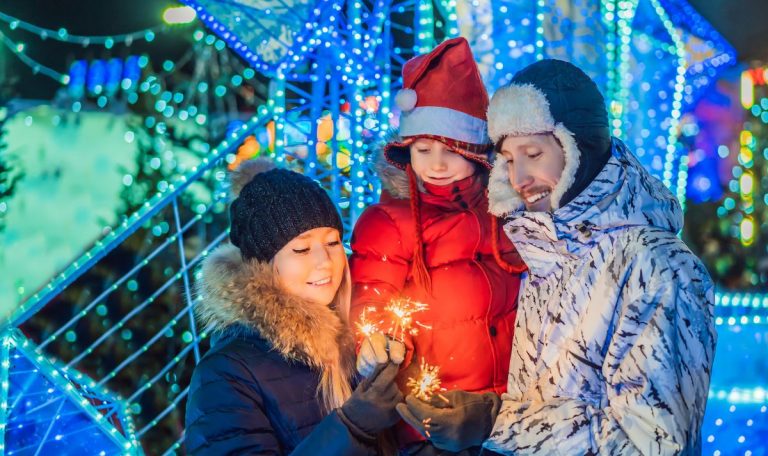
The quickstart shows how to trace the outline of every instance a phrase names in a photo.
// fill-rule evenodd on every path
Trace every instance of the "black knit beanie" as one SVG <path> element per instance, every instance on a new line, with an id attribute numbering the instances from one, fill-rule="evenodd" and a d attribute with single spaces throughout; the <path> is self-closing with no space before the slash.
<path id="1" fill-rule="evenodd" d="M 560 206 L 564 206 L 582 192 L 597 176 L 611 156 L 611 139 L 608 116 L 604 99 L 597 86 L 591 78 L 578 67 L 568 62 L 552 59 L 545 59 L 531 65 L 516 73 L 510 84 L 531 84 L 544 93 L 549 105 L 550 112 L 555 121 L 562 124 L 573 134 L 581 154 L 574 182 L 567 190 L 560 201 Z"/>
<path id="2" fill-rule="evenodd" d="M 322 227 L 336 228 L 343 236 L 343 226 L 336 207 L 327 194 L 317 183 L 308 177 L 292 171 L 276 168 L 272 162 L 266 159 L 255 159 L 242 163 L 232 175 L 232 193 L 236 197 L 230 206 L 230 239 L 233 245 L 238 247 L 244 260 L 254 259 L 261 262 L 270 261 L 278 251 L 294 238 L 306 231 Z"/>

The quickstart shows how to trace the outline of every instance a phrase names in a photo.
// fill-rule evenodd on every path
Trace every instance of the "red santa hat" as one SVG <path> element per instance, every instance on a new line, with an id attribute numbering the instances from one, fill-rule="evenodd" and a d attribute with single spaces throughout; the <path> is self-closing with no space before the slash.
<path id="1" fill-rule="evenodd" d="M 466 38 L 460 37 L 445 41 L 427 54 L 419 55 L 406 62 L 403 68 L 403 88 L 396 94 L 395 101 L 401 112 L 399 133 L 403 140 L 386 144 L 384 152 L 387 160 L 403 170 L 410 161 L 409 145 L 418 138 L 425 137 L 438 140 L 450 146 L 456 152 L 468 159 L 489 168 L 490 141 L 487 131 L 487 113 L 489 98 Z"/>

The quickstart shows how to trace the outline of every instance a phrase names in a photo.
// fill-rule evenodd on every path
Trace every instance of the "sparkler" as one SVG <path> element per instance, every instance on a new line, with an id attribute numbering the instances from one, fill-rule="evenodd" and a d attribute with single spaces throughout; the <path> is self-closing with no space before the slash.
<path id="1" fill-rule="evenodd" d="M 413 320 L 413 314 L 419 312 L 425 311 L 429 305 L 414 301 L 407 298 L 396 298 L 391 300 L 389 304 L 384 308 L 393 315 L 393 327 L 390 328 L 390 333 L 395 340 L 404 341 L 406 334 L 414 335 L 418 334 L 418 328 L 413 326 L 415 324 L 426 328 L 430 327 Z"/>
<path id="2" fill-rule="evenodd" d="M 356 326 L 359 332 L 367 337 L 369 337 L 373 334 L 380 331 L 379 325 L 382 321 L 376 322 L 369 319 L 369 313 L 372 314 L 376 312 L 376 308 L 371 306 L 364 308 L 360 315 Z"/>
<path id="3" fill-rule="evenodd" d="M 417 378 L 412 377 L 408 378 L 407 385 L 411 390 L 412 394 L 419 399 L 426 402 L 430 401 L 432 397 L 436 395 L 446 402 L 449 402 L 446 397 L 438 392 L 445 391 L 441 386 L 441 381 L 439 377 L 440 366 L 430 366 L 422 356 L 420 364 L 420 373 Z"/>

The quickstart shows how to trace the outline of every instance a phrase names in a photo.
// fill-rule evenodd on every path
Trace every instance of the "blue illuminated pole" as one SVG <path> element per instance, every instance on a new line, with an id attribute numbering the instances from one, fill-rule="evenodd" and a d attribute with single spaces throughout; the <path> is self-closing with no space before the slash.
<path id="1" fill-rule="evenodd" d="M 277 73 L 270 83 L 270 99 L 268 104 L 273 106 L 273 119 L 275 128 L 274 149 L 274 155 L 276 162 L 281 163 L 285 161 L 284 151 L 285 141 L 285 123 L 286 101 L 285 95 L 286 87 L 286 80 L 282 69 L 278 69 Z"/>
<path id="2" fill-rule="evenodd" d="M 322 57 L 317 60 L 317 67 L 311 76 L 312 84 L 310 106 L 309 116 L 310 122 L 310 135 L 307 145 L 307 156 L 305 160 L 304 172 L 308 177 L 316 178 L 318 170 L 317 155 L 317 146 L 319 146 L 318 127 L 320 121 L 323 113 L 323 102 L 325 99 L 325 91 L 326 81 L 324 77 L 327 70 L 327 59 Z M 334 137 L 335 131 L 336 124 L 334 124 Z M 332 166 L 336 163 L 332 160 Z"/>
<path id="3" fill-rule="evenodd" d="M 340 106 L 341 96 L 339 75 L 334 72 L 319 75 L 325 80 L 327 76 L 327 83 L 329 88 L 330 106 L 330 113 L 332 121 L 334 125 L 334 132 L 328 144 L 330 148 L 332 165 L 335 167 L 338 162 L 339 144 L 337 138 L 336 129 L 340 124 Z M 342 192 L 343 180 L 338 172 L 334 176 L 331 183 L 331 196 L 334 202 L 338 203 L 342 197 Z"/>
<path id="4" fill-rule="evenodd" d="M 173 205 L 174 215 L 174 219 L 178 235 L 178 246 L 184 286 L 184 293 L 187 305 L 187 313 L 189 320 L 191 332 L 194 340 L 198 340 L 197 328 L 194 314 L 193 293 L 189 278 L 189 272 L 186 260 L 186 254 L 181 222 L 178 205 L 178 200 L 174 200 Z M 198 344 L 194 344 L 194 356 L 196 365 L 200 360 L 200 353 Z"/>
<path id="5" fill-rule="evenodd" d="M 10 331 L 4 331 L 1 336 L 0 357 L 0 446 L 0 454 L 5 454 L 5 440 L 6 424 L 8 421 L 8 398 L 10 370 L 10 355 L 11 335 Z"/>
<path id="6" fill-rule="evenodd" d="M 415 2 L 417 6 L 415 10 L 414 20 L 415 22 L 416 38 L 414 46 L 414 51 L 417 55 L 429 52 L 435 44 L 434 31 L 434 8 L 431 0 L 428 1 L 421 1 Z"/>

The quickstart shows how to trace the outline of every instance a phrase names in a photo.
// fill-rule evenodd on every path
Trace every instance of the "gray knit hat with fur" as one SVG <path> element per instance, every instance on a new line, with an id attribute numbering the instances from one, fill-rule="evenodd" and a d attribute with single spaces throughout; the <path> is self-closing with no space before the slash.
<path id="1" fill-rule="evenodd" d="M 336 228 L 343 237 L 343 226 L 336 207 L 327 194 L 315 181 L 299 173 L 277 168 L 269 159 L 259 158 L 244 162 L 231 174 L 232 193 L 235 198 L 230 207 L 230 241 L 240 249 L 243 259 L 247 260 L 254 259 L 261 262 L 270 261 L 278 251 L 294 238 L 306 231 L 322 227 Z"/>

